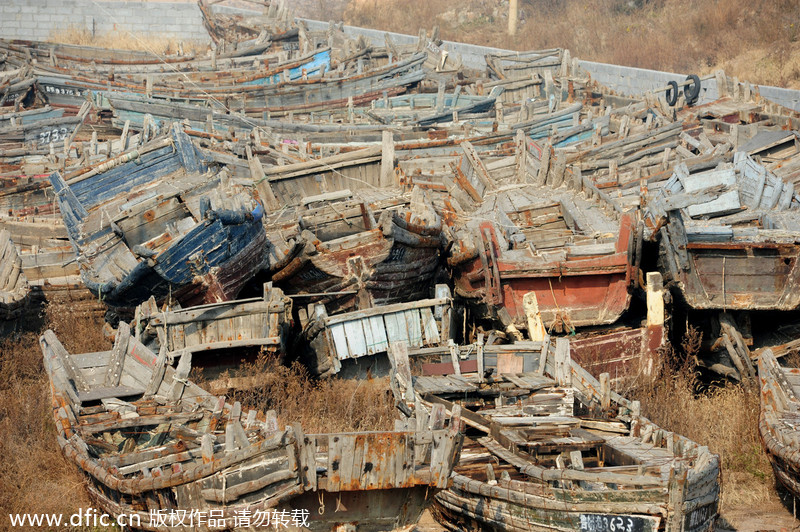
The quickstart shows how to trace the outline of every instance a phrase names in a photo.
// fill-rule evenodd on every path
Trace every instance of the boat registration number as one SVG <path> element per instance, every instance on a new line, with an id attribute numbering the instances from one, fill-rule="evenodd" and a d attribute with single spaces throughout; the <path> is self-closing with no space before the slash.
<path id="1" fill-rule="evenodd" d="M 684 530 L 693 530 L 703 526 L 712 518 L 716 515 L 716 503 L 712 503 L 708 505 L 696 508 L 686 515 L 684 522 Z"/>
<path id="2" fill-rule="evenodd" d="M 583 532 L 648 532 L 653 530 L 653 523 L 648 519 L 636 516 L 620 515 L 586 514 L 580 514 L 580 530 Z"/>

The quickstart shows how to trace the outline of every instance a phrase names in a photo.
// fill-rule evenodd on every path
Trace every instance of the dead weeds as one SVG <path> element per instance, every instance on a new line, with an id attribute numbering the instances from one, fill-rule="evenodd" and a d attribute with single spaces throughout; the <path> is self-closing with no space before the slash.
<path id="1" fill-rule="evenodd" d="M 184 40 L 168 35 L 148 35 L 126 31 L 116 31 L 105 33 L 98 33 L 94 34 L 88 29 L 71 25 L 67 29 L 55 31 L 49 36 L 49 42 L 90 46 L 123 50 L 139 50 L 148 51 L 159 56 L 180 55 L 188 55 L 193 54 L 199 56 L 205 55 L 209 45 L 193 40 Z"/>
<path id="2" fill-rule="evenodd" d="M 345 23 L 404 33 L 415 33 L 418 27 L 440 26 L 442 39 L 517 50 L 541 49 L 557 47 L 570 49 L 572 56 L 582 59 L 673 72 L 707 74 L 724 67 L 728 75 L 752 82 L 795 88 L 800 87 L 800 0 L 601 0 L 594 2 L 568 2 L 560 0 L 524 0 L 520 2 L 520 20 L 518 33 L 513 38 L 507 34 L 508 5 L 484 0 L 468 0 L 457 5 L 447 0 L 416 2 L 409 0 L 351 0 L 344 14 Z"/>
<path id="3" fill-rule="evenodd" d="M 28 332 L 0 342 L 0 435 L 0 454 L 3 458 L 3 465 L 0 469 L 0 529 L 4 529 L 9 525 L 7 515 L 13 513 L 33 513 L 72 514 L 76 509 L 90 506 L 82 476 L 74 466 L 63 458 L 55 436 L 56 430 L 53 419 L 49 381 L 42 364 L 42 355 L 38 342 L 39 332 Z M 46 310 L 46 324 L 61 333 L 60 337 L 68 348 L 83 352 L 108 349 L 107 341 L 99 333 L 101 324 L 75 319 L 69 307 L 53 307 Z"/>
<path id="4" fill-rule="evenodd" d="M 396 416 L 388 378 L 359 380 L 349 380 L 333 378 L 317 380 L 298 361 L 287 367 L 274 355 L 262 353 L 256 360 L 204 384 L 215 395 L 226 394 L 230 401 L 240 401 L 243 407 L 260 411 L 275 410 L 281 425 L 299 422 L 306 433 L 347 432 L 378 430 L 392 430 Z"/>
<path id="5" fill-rule="evenodd" d="M 721 456 L 723 488 L 721 506 L 723 517 L 727 511 L 768 502 L 779 502 L 770 464 L 763 450 L 758 431 L 758 422 L 760 409 L 758 385 L 754 383 L 708 383 L 701 380 L 693 359 L 702 341 L 702 336 L 691 327 L 683 340 L 681 354 L 668 353 L 664 358 L 673 362 L 664 364 L 660 376 L 647 385 L 632 390 L 629 396 L 641 402 L 643 414 L 661 427 L 680 434 L 708 448 Z"/>

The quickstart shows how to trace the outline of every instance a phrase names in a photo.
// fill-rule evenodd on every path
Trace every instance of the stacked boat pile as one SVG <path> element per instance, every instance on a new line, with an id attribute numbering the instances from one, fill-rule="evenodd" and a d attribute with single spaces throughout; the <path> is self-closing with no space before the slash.
<path id="1" fill-rule="evenodd" d="M 718 99 L 710 100 L 699 78 L 635 98 L 599 87 L 562 49 L 487 56 L 485 70 L 470 70 L 431 32 L 411 46 L 352 38 L 337 24 L 317 33 L 293 19 L 285 2 L 274 2 L 254 16 L 219 15 L 203 0 L 199 5 L 215 47 L 207 56 L 169 56 L 38 42 L 0 41 L 0 320 L 15 321 L 32 285 L 54 301 L 65 287 L 89 292 L 116 328 L 114 349 L 105 353 L 70 354 L 50 331 L 40 340 L 55 399 L 59 441 L 68 457 L 86 472 L 91 495 L 111 514 L 163 510 L 221 510 L 220 528 L 232 527 L 237 511 L 308 507 L 327 491 L 339 503 L 312 515 L 311 530 L 385 530 L 413 524 L 430 502 L 437 519 L 450 529 L 533 530 L 537 529 L 626 530 L 709 530 L 717 516 L 719 459 L 702 446 L 659 428 L 642 416 L 640 406 L 611 391 L 617 384 L 655 377 L 665 342 L 665 300 L 706 324 L 711 332 L 701 363 L 737 380 L 755 377 L 749 311 L 796 309 L 798 174 L 797 114 L 762 100 L 745 84 L 716 75 Z M 188 379 L 193 356 L 204 353 L 203 368 L 230 368 L 238 350 L 257 348 L 302 361 L 319 378 L 389 375 L 399 411 L 395 432 L 306 435 L 298 424 L 279 428 L 274 414 L 213 397 Z"/>

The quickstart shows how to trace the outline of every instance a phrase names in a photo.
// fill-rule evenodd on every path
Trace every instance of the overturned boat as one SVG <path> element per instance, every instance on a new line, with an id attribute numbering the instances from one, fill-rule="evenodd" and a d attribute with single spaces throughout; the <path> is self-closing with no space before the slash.
<path id="1" fill-rule="evenodd" d="M 311 349 L 305 362 L 311 371 L 317 375 L 326 376 L 342 372 L 346 376 L 364 377 L 368 374 L 374 375 L 387 374 L 389 367 L 387 355 L 392 344 L 398 342 L 405 343 L 412 349 L 440 346 L 447 346 L 455 336 L 454 312 L 450 291 L 447 285 L 436 285 L 436 298 L 398 303 L 336 314 L 329 317 L 324 304 L 315 304 L 309 316 L 304 309 L 300 310 L 303 334 Z"/>
<path id="2" fill-rule="evenodd" d="M 58 198 L 59 207 L 71 241 L 80 254 L 78 260 L 84 285 L 113 307 L 132 307 L 154 296 L 158 299 L 171 296 L 185 304 L 225 301 L 234 298 L 245 282 L 266 265 L 266 238 L 261 221 L 265 210 L 248 188 L 231 183 L 224 170 L 215 174 L 208 171 L 188 137 L 176 125 L 168 135 L 97 166 L 64 176 L 57 172 L 50 177 Z"/>
<path id="3" fill-rule="evenodd" d="M 277 223 L 267 229 L 271 241 L 280 241 L 290 237 L 294 242 L 293 248 L 276 263 L 272 279 L 276 284 L 285 288 L 287 293 L 309 295 L 309 301 L 324 302 L 331 313 L 398 303 L 429 297 L 440 262 L 440 255 L 443 242 L 441 217 L 437 214 L 424 191 L 415 188 L 408 199 L 400 198 L 371 202 L 352 196 L 349 190 L 304 198 L 302 207 L 294 212 L 298 221 L 287 230 L 283 224 Z"/>

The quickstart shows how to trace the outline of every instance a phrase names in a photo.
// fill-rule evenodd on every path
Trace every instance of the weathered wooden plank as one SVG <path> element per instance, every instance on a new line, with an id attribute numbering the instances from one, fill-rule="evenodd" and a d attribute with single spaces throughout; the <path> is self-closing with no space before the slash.
<path id="1" fill-rule="evenodd" d="M 104 382 L 104 387 L 113 387 L 119 384 L 123 369 L 123 365 L 125 357 L 128 351 L 128 344 L 130 337 L 130 328 L 127 323 L 120 321 L 118 328 L 117 333 L 105 377 Z"/>
<path id="2" fill-rule="evenodd" d="M 355 358 L 364 356 L 368 353 L 367 344 L 362 326 L 362 320 L 352 320 L 344 323 L 344 333 L 346 337 L 350 357 Z"/>
<path id="3" fill-rule="evenodd" d="M 343 360 L 351 357 L 347 341 L 345 330 L 345 323 L 340 323 L 329 327 L 329 333 L 333 340 L 333 345 L 335 349 L 335 357 L 341 360 Z"/>

